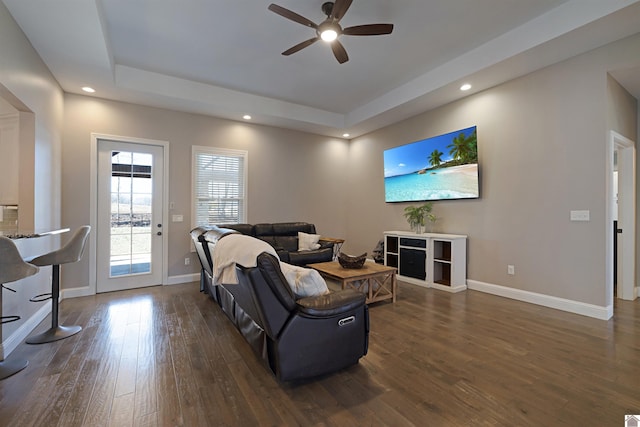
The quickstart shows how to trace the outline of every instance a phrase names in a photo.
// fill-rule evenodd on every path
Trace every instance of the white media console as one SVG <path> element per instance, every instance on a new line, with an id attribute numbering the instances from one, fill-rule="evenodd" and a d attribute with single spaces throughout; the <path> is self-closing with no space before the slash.
<path id="1" fill-rule="evenodd" d="M 459 292 L 467 289 L 466 280 L 466 244 L 467 236 L 461 235 L 430 233 L 418 234 L 407 231 L 384 231 L 384 261 L 385 265 L 398 268 L 398 280 L 426 287 L 431 287 L 451 292 Z"/>

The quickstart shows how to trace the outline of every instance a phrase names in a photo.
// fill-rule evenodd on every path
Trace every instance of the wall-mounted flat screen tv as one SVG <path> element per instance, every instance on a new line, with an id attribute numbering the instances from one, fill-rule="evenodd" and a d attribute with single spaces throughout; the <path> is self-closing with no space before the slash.
<path id="1" fill-rule="evenodd" d="M 474 126 L 442 135 L 385 150 L 384 155 L 384 168 L 385 202 L 424 201 L 479 198 L 479 184 L 477 138 L 477 130 Z"/>

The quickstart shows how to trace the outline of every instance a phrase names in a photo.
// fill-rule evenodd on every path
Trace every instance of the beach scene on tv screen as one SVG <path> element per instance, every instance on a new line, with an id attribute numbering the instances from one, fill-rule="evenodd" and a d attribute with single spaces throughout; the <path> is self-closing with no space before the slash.
<path id="1" fill-rule="evenodd" d="M 479 198 L 478 169 L 477 136 L 476 126 L 467 128 L 394 148 L 384 151 L 384 164 L 385 202 L 391 202 L 475 198 Z"/>

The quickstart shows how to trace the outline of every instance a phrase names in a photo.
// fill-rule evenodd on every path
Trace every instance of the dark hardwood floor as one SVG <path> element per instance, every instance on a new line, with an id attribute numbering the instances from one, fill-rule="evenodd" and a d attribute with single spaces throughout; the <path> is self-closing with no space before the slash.
<path id="1" fill-rule="evenodd" d="M 69 339 L 42 345 L 21 344 L 8 358 L 24 357 L 31 361 L 26 370 L 0 382 L 0 425 L 5 426 L 307 426 L 623 426 L 625 414 L 640 414 L 640 302 L 616 301 L 615 318 L 606 322 L 472 291 L 453 294 L 400 283 L 397 303 L 377 303 L 370 307 L 371 327 L 369 352 L 356 367 L 303 384 L 279 384 L 254 354 L 215 303 L 191 284 L 149 288 L 66 300 L 61 303 L 62 323 L 83 325 L 83 331 Z M 48 318 L 37 329 L 46 330 Z"/>

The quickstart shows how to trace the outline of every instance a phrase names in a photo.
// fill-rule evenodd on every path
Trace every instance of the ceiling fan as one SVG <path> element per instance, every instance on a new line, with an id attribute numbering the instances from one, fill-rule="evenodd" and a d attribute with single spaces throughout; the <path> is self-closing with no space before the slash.
<path id="1" fill-rule="evenodd" d="M 335 57 L 340 64 L 347 62 L 349 58 L 344 47 L 337 39 L 340 35 L 363 36 L 379 35 L 390 34 L 393 30 L 393 24 L 372 24 L 353 26 L 342 29 L 339 22 L 350 7 L 353 0 L 337 0 L 334 2 L 326 2 L 322 4 L 322 11 L 327 15 L 327 19 L 320 24 L 316 24 L 310 20 L 290 10 L 275 4 L 270 4 L 268 8 L 269 10 L 297 23 L 313 28 L 316 32 L 316 36 L 300 43 L 283 52 L 282 55 L 288 56 L 301 50 L 311 45 L 321 39 L 327 42 L 331 43 L 331 47 Z"/>

